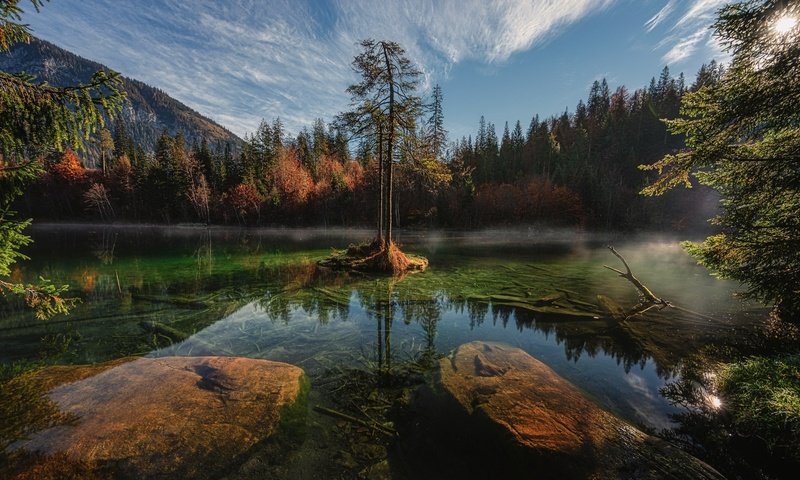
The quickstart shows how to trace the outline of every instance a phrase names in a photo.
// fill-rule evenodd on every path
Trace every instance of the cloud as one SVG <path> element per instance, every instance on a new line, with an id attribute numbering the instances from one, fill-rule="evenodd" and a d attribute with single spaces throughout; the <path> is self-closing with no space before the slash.
<path id="1" fill-rule="evenodd" d="M 675 64 L 683 60 L 692 56 L 702 41 L 708 37 L 706 30 L 699 30 L 687 36 L 680 38 L 663 57 L 664 62 L 668 64 Z"/>
<path id="2" fill-rule="evenodd" d="M 617 0 L 449 0 L 431 2 L 404 0 L 332 0 L 326 3 L 313 0 L 229 0 L 224 2 L 172 0 L 125 2 L 114 0 L 88 0 L 80 2 L 55 2 L 47 5 L 42 14 L 26 16 L 37 34 L 83 56 L 105 63 L 127 75 L 154 85 L 240 134 L 255 131 L 261 118 L 280 117 L 291 132 L 310 124 L 315 117 L 329 118 L 348 106 L 345 88 L 356 79 L 349 66 L 362 38 L 390 39 L 402 44 L 424 72 L 426 86 L 446 76 L 454 64 L 468 60 L 488 64 L 501 64 L 517 53 L 532 49 L 554 38 L 570 24 L 609 7 Z"/>
<path id="3" fill-rule="evenodd" d="M 645 29 L 649 32 L 656 30 L 659 26 L 663 26 L 666 20 L 673 17 L 675 13 L 679 13 L 678 19 L 666 32 L 664 37 L 656 46 L 655 50 L 666 50 L 661 57 L 666 64 L 676 64 L 694 56 L 701 48 L 705 48 L 709 58 L 720 58 L 722 54 L 718 44 L 714 39 L 710 28 L 716 17 L 717 10 L 729 0 L 693 0 L 680 3 L 684 7 L 681 12 L 676 12 L 678 4 L 674 0 L 670 0 L 663 8 L 645 23 Z"/>
<path id="4" fill-rule="evenodd" d="M 648 32 L 652 31 L 655 28 L 670 16 L 670 14 L 674 11 L 675 5 L 675 0 L 670 0 L 665 6 L 645 23 L 645 26 Z"/>

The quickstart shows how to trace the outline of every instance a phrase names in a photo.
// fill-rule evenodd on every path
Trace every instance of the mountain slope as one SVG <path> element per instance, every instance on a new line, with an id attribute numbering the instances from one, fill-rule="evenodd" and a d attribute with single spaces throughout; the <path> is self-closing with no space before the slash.
<path id="1" fill-rule="evenodd" d="M 123 107 L 121 118 L 128 136 L 146 151 L 152 151 L 160 135 L 165 130 L 172 135 L 182 131 L 185 136 L 187 145 L 206 139 L 211 147 L 222 147 L 228 142 L 235 151 L 243 141 L 230 131 L 163 92 L 140 81 L 123 77 L 123 86 L 128 96 Z M 69 85 L 88 81 L 93 73 L 100 69 L 109 69 L 103 65 L 83 58 L 43 40 L 33 39 L 30 44 L 17 44 L 8 52 L 0 55 L 0 70 L 12 73 L 25 72 L 36 76 L 36 81 L 44 81 L 57 86 Z M 109 128 L 113 131 L 113 125 Z"/>

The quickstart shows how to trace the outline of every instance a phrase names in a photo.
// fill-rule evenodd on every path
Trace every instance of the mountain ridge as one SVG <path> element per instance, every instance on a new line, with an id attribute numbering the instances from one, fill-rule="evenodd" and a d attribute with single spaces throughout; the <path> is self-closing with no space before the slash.
<path id="1" fill-rule="evenodd" d="M 148 85 L 142 81 L 121 75 L 123 86 L 127 96 L 119 116 L 128 136 L 134 144 L 149 152 L 153 151 L 159 137 L 165 131 L 171 135 L 183 133 L 188 146 L 205 138 L 211 148 L 224 149 L 226 142 L 232 150 L 237 150 L 243 143 L 242 139 L 215 121 L 205 116 L 158 88 Z M 19 43 L 13 46 L 10 51 L 0 54 L 0 70 L 12 73 L 24 72 L 36 76 L 35 81 L 45 81 L 54 86 L 63 86 L 87 82 L 97 70 L 112 70 L 97 62 L 87 59 L 42 39 L 33 38 L 30 43 Z M 108 128 L 114 133 L 116 122 L 111 122 Z"/>

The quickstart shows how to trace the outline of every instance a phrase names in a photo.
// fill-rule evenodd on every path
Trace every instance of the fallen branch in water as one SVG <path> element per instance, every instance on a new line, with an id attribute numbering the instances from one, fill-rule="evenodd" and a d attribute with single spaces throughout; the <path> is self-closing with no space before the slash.
<path id="1" fill-rule="evenodd" d="M 664 299 L 657 297 L 653 292 L 634 276 L 626 260 L 611 246 L 607 247 L 623 264 L 625 268 L 625 272 L 606 265 L 604 267 L 617 273 L 619 276 L 624 278 L 634 285 L 640 296 L 640 302 L 624 315 L 626 320 L 631 317 L 642 314 L 653 308 L 659 308 L 659 310 L 672 306 L 669 302 Z"/>
<path id="2" fill-rule="evenodd" d="M 656 296 L 653 292 L 634 276 L 626 260 L 611 246 L 607 247 L 623 264 L 626 270 L 625 272 L 606 265 L 604 267 L 615 272 L 620 276 L 632 283 L 639 293 L 640 298 L 640 302 L 627 312 L 622 311 L 620 315 L 621 306 L 620 308 L 607 297 L 599 298 L 606 309 L 615 316 L 621 316 L 626 320 L 634 316 L 642 314 L 653 308 L 657 308 L 661 310 L 668 307 L 673 308 L 706 320 L 715 320 L 713 317 L 678 306 L 662 298 Z"/>
<path id="3" fill-rule="evenodd" d="M 375 422 L 368 422 L 338 411 L 317 405 L 312 408 L 317 412 L 355 424 L 381 433 L 391 438 L 397 437 L 397 432 L 392 429 L 390 429 Z"/>

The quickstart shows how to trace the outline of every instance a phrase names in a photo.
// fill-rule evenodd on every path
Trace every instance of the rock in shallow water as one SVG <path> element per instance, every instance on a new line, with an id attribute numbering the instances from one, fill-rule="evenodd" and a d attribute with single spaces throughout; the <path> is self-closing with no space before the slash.
<path id="1" fill-rule="evenodd" d="M 644 433 L 623 420 L 601 409 L 588 399 L 575 387 L 544 364 L 520 349 L 496 343 L 476 341 L 460 346 L 451 357 L 442 359 L 440 364 L 443 387 L 467 412 L 475 422 L 494 425 L 509 442 L 509 448 L 517 450 L 513 458 L 526 466 L 532 478 L 655 479 L 719 479 L 723 477 L 706 464 L 668 443 Z"/>
<path id="2" fill-rule="evenodd" d="M 28 472 L 51 472 L 58 478 L 59 465 L 47 465 L 50 460 L 71 463 L 85 473 L 96 470 L 117 478 L 211 478 L 235 465 L 250 448 L 275 433 L 279 426 L 282 413 L 297 406 L 305 389 L 302 369 L 291 365 L 263 360 L 229 357 L 166 357 L 162 358 L 140 358 L 109 368 L 98 365 L 97 374 L 53 388 L 48 394 L 50 401 L 75 421 L 36 432 L 11 446 L 17 455 L 26 451 L 41 455 Z M 41 376 L 68 375 L 70 367 L 57 367 L 34 373 Z"/>

